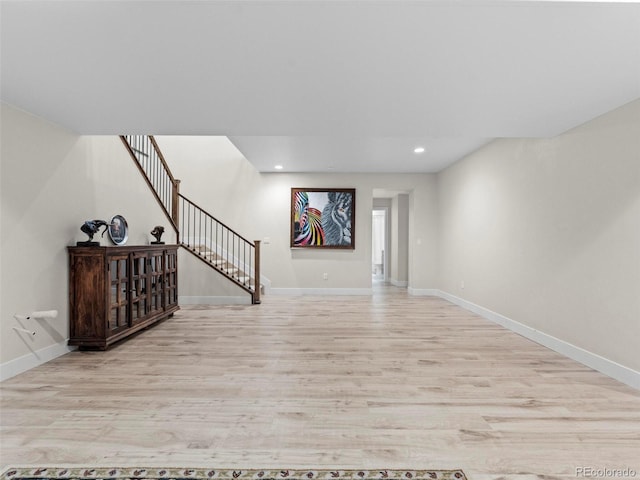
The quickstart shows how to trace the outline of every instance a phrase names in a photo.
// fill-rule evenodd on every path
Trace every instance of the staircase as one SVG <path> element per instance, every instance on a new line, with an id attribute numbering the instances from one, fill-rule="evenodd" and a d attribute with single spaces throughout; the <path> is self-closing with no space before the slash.
<path id="1" fill-rule="evenodd" d="M 120 136 L 120 138 L 136 164 L 176 233 L 178 244 L 204 263 L 250 294 L 252 304 L 260 304 L 260 240 L 250 242 L 180 193 L 180 181 L 174 178 L 153 136 L 142 135 Z"/>

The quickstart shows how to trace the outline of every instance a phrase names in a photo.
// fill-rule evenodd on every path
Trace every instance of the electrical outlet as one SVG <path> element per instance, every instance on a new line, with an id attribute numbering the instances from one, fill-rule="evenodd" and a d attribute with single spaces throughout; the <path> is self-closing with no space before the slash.
<path id="1" fill-rule="evenodd" d="M 323 280 L 328 280 L 328 273 L 323 273 Z"/>
<path id="2" fill-rule="evenodd" d="M 464 289 L 465 287 L 465 283 L 463 279 L 460 284 L 461 289 Z"/>

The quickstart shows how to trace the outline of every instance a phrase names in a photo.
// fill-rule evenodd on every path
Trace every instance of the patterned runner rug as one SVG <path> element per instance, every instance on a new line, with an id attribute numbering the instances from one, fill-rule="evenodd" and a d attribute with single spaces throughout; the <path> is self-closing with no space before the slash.
<path id="1" fill-rule="evenodd" d="M 112 468 L 98 467 L 94 468 L 30 467 L 10 467 L 3 470 L 0 476 L 0 480 L 51 480 L 55 479 L 64 480 L 97 480 L 102 479 L 109 480 L 113 479 L 118 480 L 134 479 L 147 480 L 167 480 L 171 479 L 182 480 L 468 480 L 462 470 L 399 470 L 395 469 L 359 470 L 269 470 L 249 469 L 239 470 L 196 468 L 132 468 L 128 467 L 120 468 Z"/>

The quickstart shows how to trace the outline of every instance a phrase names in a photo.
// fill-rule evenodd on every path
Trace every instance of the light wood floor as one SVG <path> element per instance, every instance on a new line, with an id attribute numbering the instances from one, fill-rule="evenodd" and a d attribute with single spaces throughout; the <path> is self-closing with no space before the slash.
<path id="1" fill-rule="evenodd" d="M 2 383 L 1 440 L 2 466 L 10 464 L 270 468 L 463 468 L 471 480 L 498 478 L 575 478 L 577 467 L 634 469 L 640 479 L 640 393 L 436 297 L 408 297 L 401 288 L 385 287 L 372 297 L 265 297 L 261 306 L 185 307 L 172 318 L 105 352 L 74 352 Z"/>

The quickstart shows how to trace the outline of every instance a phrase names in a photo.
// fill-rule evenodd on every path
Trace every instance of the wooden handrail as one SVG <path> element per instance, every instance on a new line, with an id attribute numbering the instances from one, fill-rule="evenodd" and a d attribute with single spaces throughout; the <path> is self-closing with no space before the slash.
<path id="1" fill-rule="evenodd" d="M 178 242 L 180 241 L 179 236 L 179 230 L 177 227 L 179 224 L 179 206 L 180 186 L 181 180 L 173 180 L 172 199 L 172 210 L 171 214 L 173 222 L 176 227 L 176 232 L 178 235 Z"/>
<path id="2" fill-rule="evenodd" d="M 125 136 L 121 135 L 120 138 L 133 160 L 139 170 L 142 174 L 147 184 L 152 192 L 158 203 L 167 217 L 176 234 L 178 234 L 178 226 L 172 217 L 172 213 L 168 211 L 162 200 L 158 194 L 147 174 L 137 159 L 133 148 L 127 140 Z"/>

